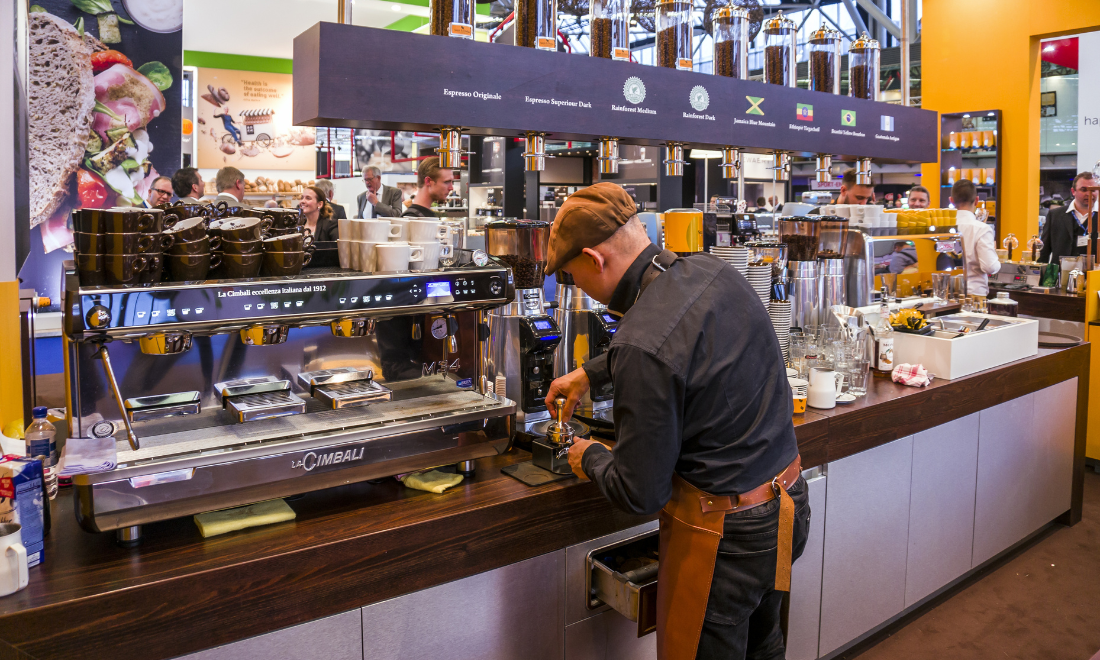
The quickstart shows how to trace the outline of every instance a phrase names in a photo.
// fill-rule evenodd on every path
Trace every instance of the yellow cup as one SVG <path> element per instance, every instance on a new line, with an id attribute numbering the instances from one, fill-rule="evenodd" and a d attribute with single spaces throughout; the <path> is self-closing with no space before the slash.
<path id="1" fill-rule="evenodd" d="M 795 414 L 805 413 L 807 404 L 807 397 L 803 395 L 793 395 L 793 410 Z"/>

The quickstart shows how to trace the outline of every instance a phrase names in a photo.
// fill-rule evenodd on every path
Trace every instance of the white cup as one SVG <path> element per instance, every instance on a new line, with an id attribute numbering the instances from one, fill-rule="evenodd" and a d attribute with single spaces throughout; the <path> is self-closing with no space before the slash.
<path id="1" fill-rule="evenodd" d="M 418 219 L 409 221 L 409 237 L 408 239 L 410 243 L 423 243 L 433 241 L 440 241 L 448 232 L 439 220 L 430 220 Z"/>
<path id="2" fill-rule="evenodd" d="M 835 207 L 835 215 L 842 217 L 850 218 L 851 216 L 850 210 L 852 205 L 846 204 L 836 204 Z"/>
<path id="3" fill-rule="evenodd" d="M 852 224 L 860 224 L 865 221 L 865 213 L 866 207 L 862 205 L 852 205 L 849 210 L 850 212 L 850 219 Z"/>
<path id="4" fill-rule="evenodd" d="M 341 238 L 337 240 L 338 258 L 339 256 L 340 269 L 352 269 L 352 250 L 354 241 Z M 342 218 L 340 222 L 344 222 Z"/>
<path id="5" fill-rule="evenodd" d="M 387 218 L 386 221 L 399 228 L 396 234 L 391 231 L 388 235 L 390 241 L 409 241 L 409 231 L 410 219 L 406 218 Z"/>
<path id="6" fill-rule="evenodd" d="M 433 270 L 438 269 L 440 258 L 449 258 L 453 251 L 452 245 L 443 244 L 439 241 L 423 241 L 409 244 L 423 249 L 423 259 L 420 268 L 423 270 Z"/>
<path id="7" fill-rule="evenodd" d="M 411 262 L 419 262 L 423 261 L 424 251 L 420 246 L 412 246 L 406 243 L 393 242 L 391 243 L 380 243 L 376 245 L 376 270 L 380 272 L 407 271 Z"/>
<path id="8" fill-rule="evenodd" d="M 3 554 L 3 560 L 0 560 L 0 596 L 6 596 L 26 587 L 29 581 L 27 551 L 22 542 L 21 527 L 18 523 L 2 523 L 0 527 L 0 550 Z"/>
<path id="9" fill-rule="evenodd" d="M 362 223 L 361 237 L 359 240 L 371 242 L 385 242 L 400 234 L 400 228 L 392 224 L 386 220 L 368 219 L 357 221 Z"/>
<path id="10" fill-rule="evenodd" d="M 361 241 L 356 244 L 357 256 L 357 262 L 356 269 L 365 273 L 373 273 L 376 269 L 377 261 L 377 254 L 376 247 L 385 242 Z"/>

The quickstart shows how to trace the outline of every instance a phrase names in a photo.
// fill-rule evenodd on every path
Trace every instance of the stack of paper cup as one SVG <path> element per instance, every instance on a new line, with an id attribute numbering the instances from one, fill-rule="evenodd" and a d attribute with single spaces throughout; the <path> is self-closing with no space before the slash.
<path id="1" fill-rule="evenodd" d="M 784 362 L 788 361 L 789 355 L 790 334 L 791 316 L 791 301 L 770 301 L 768 308 L 772 323 L 784 357 Z"/>

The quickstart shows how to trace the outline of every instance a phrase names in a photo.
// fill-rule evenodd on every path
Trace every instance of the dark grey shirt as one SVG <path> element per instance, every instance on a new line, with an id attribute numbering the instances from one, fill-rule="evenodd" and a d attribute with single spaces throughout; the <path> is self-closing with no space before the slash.
<path id="1" fill-rule="evenodd" d="M 642 275 L 659 249 L 651 245 L 632 264 L 614 292 L 608 308 L 623 318 L 606 354 L 583 365 L 593 387 L 611 380 L 615 390 L 614 415 L 617 444 L 612 452 L 600 445 L 593 445 L 583 455 L 582 468 L 611 502 L 626 511 L 639 514 L 655 514 L 670 498 L 673 472 L 704 492 L 722 495 L 746 492 L 772 479 L 795 458 L 798 452 L 792 420 L 793 404 L 779 345 L 767 311 L 745 278 L 731 266 L 707 254 L 679 259 L 639 294 Z"/>

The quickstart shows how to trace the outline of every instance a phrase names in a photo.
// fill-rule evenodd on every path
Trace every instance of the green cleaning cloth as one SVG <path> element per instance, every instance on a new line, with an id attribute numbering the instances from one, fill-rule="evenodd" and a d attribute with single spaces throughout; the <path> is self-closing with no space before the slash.
<path id="1" fill-rule="evenodd" d="M 411 474 L 403 478 L 402 483 L 408 487 L 439 494 L 452 487 L 462 482 L 463 476 L 459 474 L 441 472 L 435 469 L 425 472 Z"/>
<path id="2" fill-rule="evenodd" d="M 203 537 L 207 538 L 237 530 L 291 520 L 295 518 L 295 512 L 281 499 L 275 499 L 250 505 L 195 515 L 194 519 Z"/>

